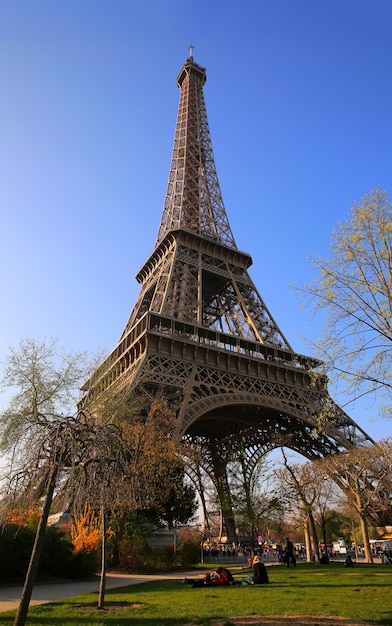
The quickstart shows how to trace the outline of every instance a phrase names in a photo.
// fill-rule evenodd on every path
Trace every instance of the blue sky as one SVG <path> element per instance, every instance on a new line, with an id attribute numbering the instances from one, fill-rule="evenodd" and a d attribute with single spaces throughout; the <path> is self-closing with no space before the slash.
<path id="1" fill-rule="evenodd" d="M 0 278 L 2 301 L 0 312 L 0 359 L 23 338 L 57 338 L 65 350 L 111 350 L 119 339 L 140 289 L 134 276 L 153 249 L 160 220 L 169 169 L 179 94 L 175 79 L 193 43 L 195 61 L 208 69 L 205 95 L 217 170 L 229 219 L 238 247 L 253 256 L 252 278 L 284 334 L 297 352 L 310 353 L 305 338 L 315 340 L 321 331 L 320 322 L 301 307 L 289 284 L 300 284 L 311 277 L 308 255 L 325 255 L 332 230 L 339 220 L 344 220 L 352 203 L 379 186 L 392 194 L 392 2 L 388 0 L 187 0 L 69 0 L 62 2 L 39 0 L 3 0 L 0 6 L 0 213 L 1 217 Z M 361 402 L 348 410 L 352 418 L 376 440 L 391 434 L 392 423 L 376 419 L 376 408 Z M 348 399 L 334 396 L 342 404 Z"/>

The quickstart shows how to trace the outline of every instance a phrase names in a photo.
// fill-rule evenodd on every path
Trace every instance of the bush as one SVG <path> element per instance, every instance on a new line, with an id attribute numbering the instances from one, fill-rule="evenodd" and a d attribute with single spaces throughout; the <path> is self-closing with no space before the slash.
<path id="1" fill-rule="evenodd" d="M 96 573 L 99 567 L 100 558 L 98 551 L 85 551 L 81 550 L 71 556 L 73 557 L 68 564 L 68 567 L 66 577 L 74 579 L 82 579 L 91 577 Z"/>
<path id="2" fill-rule="evenodd" d="M 179 554 L 180 561 L 181 565 L 185 568 L 190 567 L 200 562 L 200 551 L 201 549 L 199 544 L 189 543 L 184 543 L 181 547 Z"/>
<path id="3" fill-rule="evenodd" d="M 45 539 L 39 565 L 39 575 L 48 575 L 56 577 L 67 577 L 71 571 L 70 565 L 73 557 L 73 546 L 68 536 L 62 532 L 53 527 L 47 527 L 45 534 Z"/>
<path id="4" fill-rule="evenodd" d="M 38 578 L 48 577 L 79 578 L 90 576 L 96 572 L 98 563 L 97 552 L 87 554 L 82 552 L 76 556 L 73 552 L 73 545 L 68 536 L 55 528 L 51 527 L 46 529 L 45 538 L 38 571 Z M 10 524 L 3 527 L 0 536 L 0 582 L 18 582 L 23 581 L 26 574 L 35 538 L 35 529 Z"/>
<path id="5" fill-rule="evenodd" d="M 23 580 L 27 569 L 34 541 L 35 533 L 31 528 L 22 527 L 12 524 L 2 527 L 0 538 L 0 581 L 10 582 Z"/>
<path id="6" fill-rule="evenodd" d="M 153 563 L 152 550 L 144 538 L 135 536 L 137 537 L 128 537 L 119 542 L 119 567 L 129 572 L 151 569 Z"/>
<path id="7" fill-rule="evenodd" d="M 176 555 L 174 552 L 174 544 L 169 545 L 162 548 L 156 552 L 157 566 L 160 569 L 166 569 L 170 568 L 174 566 L 178 557 L 178 552 Z"/>

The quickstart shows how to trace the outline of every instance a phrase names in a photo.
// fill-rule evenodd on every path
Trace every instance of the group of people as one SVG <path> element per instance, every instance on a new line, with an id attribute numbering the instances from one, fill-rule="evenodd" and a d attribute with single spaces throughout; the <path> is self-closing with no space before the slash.
<path id="1" fill-rule="evenodd" d="M 267 568 L 258 556 L 253 557 L 253 575 L 249 576 L 247 582 L 242 579 L 236 580 L 228 569 L 220 566 L 210 573 L 205 574 L 202 579 L 188 579 L 186 578 L 182 581 L 186 584 L 192 584 L 193 587 L 216 586 L 242 585 L 253 584 L 268 584 L 269 582 Z"/>

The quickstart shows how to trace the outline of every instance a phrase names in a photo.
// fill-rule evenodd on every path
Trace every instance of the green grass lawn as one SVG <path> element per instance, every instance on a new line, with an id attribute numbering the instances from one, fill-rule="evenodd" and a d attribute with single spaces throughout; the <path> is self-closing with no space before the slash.
<path id="1" fill-rule="evenodd" d="M 299 563 L 297 567 L 272 566 L 268 568 L 270 584 L 261 586 L 248 586 L 192 588 L 178 580 L 155 581 L 107 591 L 106 596 L 107 609 L 96 610 L 97 594 L 90 594 L 30 608 L 27 622 L 28 626 L 104 626 L 180 626 L 191 622 L 205 626 L 209 626 L 212 618 L 226 618 L 229 626 L 231 617 L 243 615 L 330 615 L 356 618 L 382 625 L 392 625 L 392 566 L 358 564 L 352 569 L 345 569 L 342 563 L 332 563 L 326 566 L 304 563 Z M 15 612 L 0 613 L 0 626 L 12 625 Z M 233 569 L 235 577 L 247 577 L 248 570 L 238 573 Z M 117 610 L 107 610 L 114 605 Z"/>

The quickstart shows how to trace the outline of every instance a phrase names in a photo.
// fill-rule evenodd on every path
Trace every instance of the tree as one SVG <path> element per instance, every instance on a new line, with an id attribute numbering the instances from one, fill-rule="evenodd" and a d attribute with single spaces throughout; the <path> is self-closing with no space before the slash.
<path id="1" fill-rule="evenodd" d="M 113 419 L 122 430 L 126 446 L 130 452 L 129 463 L 129 480 L 122 483 L 122 500 L 127 503 L 127 511 L 134 513 L 141 511 L 145 512 L 155 510 L 157 517 L 165 520 L 169 525 L 176 520 L 179 513 L 183 518 L 183 513 L 176 512 L 171 501 L 176 491 L 178 496 L 183 487 L 183 462 L 181 456 L 181 450 L 172 437 L 176 420 L 176 413 L 163 397 L 151 397 L 147 390 L 137 392 L 125 392 L 123 396 L 117 392 L 116 408 Z M 189 506 L 189 494 L 194 495 L 194 491 L 185 489 L 188 494 L 184 496 Z M 105 413 L 100 416 L 105 420 Z"/>
<path id="2" fill-rule="evenodd" d="M 375 520 L 378 525 L 382 525 L 377 521 L 390 514 L 390 500 L 391 486 L 390 482 L 391 468 L 390 460 L 383 454 L 382 447 L 377 445 L 355 449 L 337 454 L 330 455 L 319 462 L 340 487 L 357 514 L 359 519 L 364 546 L 366 562 L 372 563 L 372 559 L 369 541 L 368 525 L 370 520 Z"/>
<path id="3" fill-rule="evenodd" d="M 349 220 L 338 224 L 333 234 L 329 258 L 312 258 L 311 262 L 317 273 L 316 279 L 301 288 L 306 303 L 311 305 L 315 311 L 322 310 L 326 313 L 325 332 L 317 348 L 326 365 L 327 370 L 338 379 L 344 380 L 345 390 L 355 399 L 365 394 L 380 395 L 389 402 L 382 409 L 386 415 L 391 415 L 392 382 L 392 206 L 385 191 L 377 190 L 363 197 L 360 204 L 354 203 Z"/>
<path id="4" fill-rule="evenodd" d="M 320 557 L 319 550 L 319 543 L 315 521 L 314 511 L 322 500 L 322 494 L 325 481 L 325 473 L 320 473 L 317 469 L 314 463 L 300 464 L 290 464 L 283 448 L 282 452 L 284 463 L 284 467 L 276 469 L 275 474 L 281 484 L 285 485 L 288 492 L 288 496 L 299 502 L 302 510 L 304 534 L 307 556 L 307 560 L 311 561 L 311 553 L 313 553 L 316 560 L 319 561 Z"/>
<path id="5" fill-rule="evenodd" d="M 123 485 L 127 483 L 130 477 L 130 460 L 133 454 L 129 449 L 121 427 L 114 423 L 102 421 L 81 411 L 79 415 L 79 420 L 84 426 L 84 443 L 83 454 L 62 488 L 68 503 L 72 502 L 77 509 L 86 511 L 86 504 L 94 507 L 100 511 L 101 546 L 101 573 L 97 608 L 103 609 L 105 600 L 106 575 L 107 559 L 107 511 L 114 507 L 128 505 L 121 502 L 121 496 Z"/>
<path id="6" fill-rule="evenodd" d="M 174 413 L 161 398 L 149 403 L 143 395 L 138 400 L 133 393 L 107 394 L 102 399 L 103 410 L 99 413 L 89 413 L 85 407 L 70 415 L 66 414 L 76 407 L 76 390 L 87 377 L 85 354 L 68 355 L 58 350 L 56 342 L 38 343 L 29 339 L 21 342 L 19 349 L 10 349 L 2 385 L 17 390 L 7 408 L 0 416 L 0 448 L 10 456 L 11 461 L 4 479 L 5 501 L 11 505 L 17 501 L 27 505 L 33 501 L 41 501 L 42 509 L 15 626 L 24 626 L 42 549 L 49 511 L 54 498 L 68 507 L 73 504 L 82 510 L 86 503 L 100 510 L 102 537 L 101 577 L 98 608 L 103 608 L 106 572 L 106 527 L 107 511 L 132 512 L 147 510 L 168 501 L 173 492 L 175 468 L 178 476 L 179 464 L 178 450 L 171 437 L 174 426 Z M 176 519 L 175 506 L 172 504 L 171 519 Z"/>
<path id="7" fill-rule="evenodd" d="M 67 354 L 58 350 L 56 341 L 39 343 L 29 339 L 21 341 L 19 348 L 10 350 L 3 378 L 3 387 L 16 391 L 7 408 L 0 414 L 0 449 L 9 456 L 10 461 L 3 480 L 5 502 L 22 504 L 26 506 L 35 501 L 42 500 L 42 509 L 19 607 L 14 626 L 24 626 L 42 550 L 49 512 L 56 492 L 67 490 L 77 469 L 99 449 L 97 438 L 106 445 L 113 440 L 111 424 L 99 425 L 82 413 L 67 415 L 67 411 L 74 410 L 77 390 L 87 374 L 85 354 Z"/>
<path id="8" fill-rule="evenodd" d="M 106 491 L 108 495 L 106 509 L 112 520 L 116 518 L 117 536 L 115 540 L 118 546 L 124 536 L 127 519 L 139 516 L 159 524 L 166 524 L 171 528 L 176 522 L 184 523 L 192 517 L 197 507 L 194 488 L 184 483 L 184 464 L 179 446 L 172 437 L 175 426 L 176 413 L 163 397 L 156 397 L 145 389 L 134 390 L 125 388 L 117 389 L 106 391 L 89 409 L 93 418 L 103 423 L 111 422 L 121 430 L 123 443 L 127 452 L 127 466 L 123 470 L 121 465 L 115 468 L 111 465 L 105 464 L 111 470 L 107 476 Z M 83 503 L 83 498 L 92 502 L 92 491 L 82 489 L 83 497 L 78 499 Z M 88 472 L 97 471 L 99 466 L 89 463 Z M 87 480 L 86 486 L 92 482 Z"/>
<path id="9" fill-rule="evenodd" d="M 261 456 L 255 464 L 252 474 L 248 475 L 243 458 L 231 465 L 230 472 L 230 480 L 236 524 L 241 534 L 250 537 L 252 550 L 257 546 L 257 536 L 266 537 L 271 526 L 273 520 L 277 514 L 281 516 L 284 508 L 282 499 L 278 496 L 269 479 L 270 464 L 266 460 L 266 456 Z"/>
<path id="10" fill-rule="evenodd" d="M 191 485 L 185 482 L 183 461 L 179 457 L 172 460 L 173 464 L 165 474 L 164 478 L 169 484 L 169 488 L 164 490 L 161 495 L 157 490 L 155 504 L 151 510 L 147 512 L 150 518 L 154 520 L 158 525 L 167 525 L 168 529 L 173 529 L 177 525 L 186 524 L 194 515 L 197 509 L 197 505 L 195 488 Z"/>
<path id="11" fill-rule="evenodd" d="M 379 454 L 384 460 L 387 463 L 392 467 L 392 436 L 382 440 L 375 444 L 375 447 Z"/>

